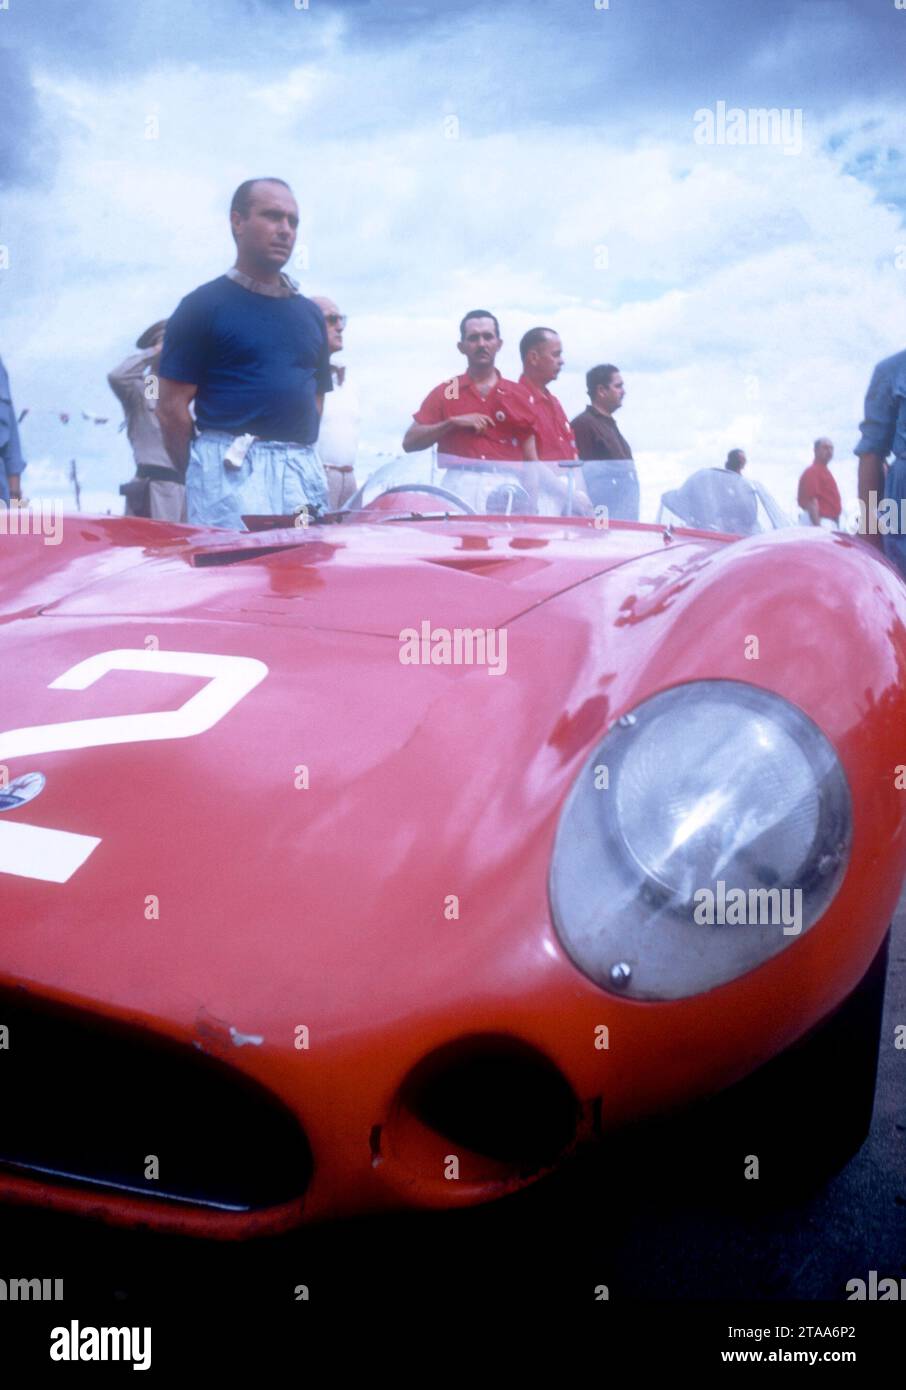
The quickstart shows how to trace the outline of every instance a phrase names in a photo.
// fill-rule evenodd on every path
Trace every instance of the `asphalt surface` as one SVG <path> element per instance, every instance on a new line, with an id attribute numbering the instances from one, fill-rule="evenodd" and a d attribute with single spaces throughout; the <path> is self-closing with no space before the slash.
<path id="1" fill-rule="evenodd" d="M 696 1120 L 660 1122 L 608 1144 L 606 1154 L 597 1153 L 508 1201 L 453 1214 L 391 1216 L 300 1231 L 287 1238 L 236 1245 L 204 1244 L 21 1210 L 6 1210 L 0 1218 L 1 1278 L 27 1273 L 66 1278 L 66 1297 L 102 1306 L 138 1309 L 148 1298 L 175 1309 L 205 1294 L 221 1302 L 292 1304 L 298 1284 L 306 1284 L 312 1304 L 341 1308 L 378 1298 L 403 1307 L 417 1297 L 440 1308 L 475 1307 L 510 1297 L 516 1303 L 593 1303 L 596 1285 L 607 1285 L 610 1300 L 846 1300 L 846 1283 L 854 1278 L 906 1276 L 906 1051 L 894 1048 L 895 1024 L 906 1023 L 906 892 L 893 925 L 878 1085 L 870 1139 L 848 1166 L 825 1186 L 797 1197 L 771 1197 L 754 1182 L 715 1183 L 707 1133 Z"/>

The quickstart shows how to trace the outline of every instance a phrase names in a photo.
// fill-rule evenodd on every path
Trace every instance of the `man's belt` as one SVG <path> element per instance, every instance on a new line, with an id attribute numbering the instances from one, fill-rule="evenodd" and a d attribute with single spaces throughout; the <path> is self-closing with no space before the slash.
<path id="1" fill-rule="evenodd" d="M 275 446 L 296 449 L 311 449 L 316 447 L 314 442 L 304 443 L 300 441 L 284 439 L 277 439 L 252 435 L 248 431 L 238 432 L 232 429 L 223 429 L 212 426 L 196 426 L 194 438 L 199 439 L 206 435 L 212 435 L 221 436 L 232 440 L 249 438 L 249 450 L 253 444 L 261 443 L 268 446 Z"/>
<path id="2" fill-rule="evenodd" d="M 175 468 L 157 465 L 139 464 L 136 470 L 137 477 L 149 481 L 185 483 L 185 476 L 179 472 Z"/>

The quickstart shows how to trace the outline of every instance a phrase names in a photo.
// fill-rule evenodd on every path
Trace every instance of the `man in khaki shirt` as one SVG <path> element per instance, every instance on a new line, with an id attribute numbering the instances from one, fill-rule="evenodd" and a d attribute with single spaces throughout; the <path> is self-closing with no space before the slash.
<path id="1" fill-rule="evenodd" d="M 185 483 L 174 467 L 164 446 L 157 417 L 158 371 L 166 321 L 159 321 L 146 330 L 137 341 L 138 352 L 128 357 L 108 374 L 108 382 L 121 403 L 126 419 L 127 432 L 136 465 L 136 476 L 119 490 L 126 498 L 126 514 L 173 522 L 186 522 Z"/>

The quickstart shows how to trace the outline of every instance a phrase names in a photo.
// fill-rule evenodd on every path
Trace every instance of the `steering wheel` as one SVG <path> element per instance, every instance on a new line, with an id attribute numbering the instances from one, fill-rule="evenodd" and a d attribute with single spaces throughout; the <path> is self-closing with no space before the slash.
<path id="1" fill-rule="evenodd" d="M 454 504 L 465 514 L 477 514 L 474 508 L 450 491 L 436 485 L 419 483 L 404 483 L 388 488 L 378 496 L 382 497 L 398 493 L 424 493 L 439 497 Z"/>

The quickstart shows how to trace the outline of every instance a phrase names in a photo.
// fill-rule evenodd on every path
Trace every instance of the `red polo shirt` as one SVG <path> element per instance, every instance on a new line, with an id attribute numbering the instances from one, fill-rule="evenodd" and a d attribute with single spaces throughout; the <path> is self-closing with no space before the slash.
<path id="1" fill-rule="evenodd" d="M 838 486 L 828 466 L 814 461 L 801 475 L 798 487 L 798 506 L 807 511 L 809 501 L 817 499 L 818 505 L 819 517 L 836 520 L 841 515 L 842 504 Z"/>
<path id="2" fill-rule="evenodd" d="M 559 400 L 546 386 L 540 387 L 535 384 L 523 373 L 518 382 L 529 394 L 533 402 L 539 427 L 536 436 L 537 452 L 541 460 L 557 461 L 578 458 L 575 438 L 567 416 Z"/>
<path id="3" fill-rule="evenodd" d="M 430 392 L 414 416 L 416 423 L 432 426 L 454 416 L 476 413 L 490 416 L 494 424 L 481 433 L 459 428 L 452 429 L 437 442 L 439 453 L 492 461 L 501 460 L 521 464 L 523 460 L 522 446 L 527 437 L 539 434 L 539 421 L 530 395 L 521 385 L 503 378 L 498 374 L 496 383 L 486 397 L 481 396 L 467 372 L 437 386 Z"/>

